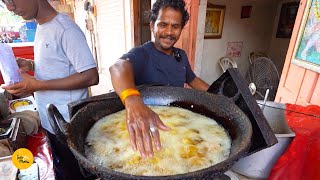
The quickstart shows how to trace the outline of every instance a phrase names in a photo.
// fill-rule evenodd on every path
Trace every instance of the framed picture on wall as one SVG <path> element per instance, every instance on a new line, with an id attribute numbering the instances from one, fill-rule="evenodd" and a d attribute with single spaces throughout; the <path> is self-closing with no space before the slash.
<path id="1" fill-rule="evenodd" d="M 207 7 L 206 16 L 205 27 L 205 31 L 204 38 L 207 39 L 218 39 L 222 37 L 223 26 L 224 22 L 225 11 L 226 7 L 225 6 L 215 5 L 208 3 Z"/>
<path id="2" fill-rule="evenodd" d="M 308 12 L 304 14 L 304 16 L 301 24 L 299 30 L 297 41 L 296 41 L 293 55 L 292 62 L 295 64 L 314 71 L 320 73 L 320 33 L 319 35 L 320 29 L 320 10 L 319 8 L 320 4 L 319 0 L 308 0 L 306 9 Z"/>
<path id="3" fill-rule="evenodd" d="M 277 29 L 276 38 L 290 38 L 292 34 L 293 29 L 297 13 L 299 6 L 299 2 L 288 2 L 290 3 L 286 3 L 282 4 L 279 20 Z"/>
<path id="4" fill-rule="evenodd" d="M 248 18 L 250 18 L 252 9 L 252 6 L 242 6 L 241 13 L 241 19 Z"/>

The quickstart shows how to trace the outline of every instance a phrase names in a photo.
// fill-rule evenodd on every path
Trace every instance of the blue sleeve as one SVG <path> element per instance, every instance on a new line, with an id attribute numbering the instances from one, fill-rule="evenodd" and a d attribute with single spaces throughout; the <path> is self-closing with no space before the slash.
<path id="1" fill-rule="evenodd" d="M 140 47 L 136 48 L 131 49 L 128 53 L 127 53 L 123 55 L 119 58 L 121 59 L 130 61 L 132 64 L 135 78 L 139 77 L 142 73 L 149 57 L 148 53 L 142 48 Z"/>
<path id="2" fill-rule="evenodd" d="M 186 51 L 180 50 L 180 52 L 182 56 L 182 58 L 184 62 L 186 65 L 185 64 L 186 70 L 186 83 L 189 83 L 194 80 L 196 76 L 191 68 L 187 55 L 185 52 Z"/>

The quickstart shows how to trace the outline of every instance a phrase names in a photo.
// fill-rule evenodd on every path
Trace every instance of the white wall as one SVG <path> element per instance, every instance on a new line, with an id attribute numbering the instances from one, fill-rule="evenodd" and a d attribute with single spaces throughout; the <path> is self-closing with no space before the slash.
<path id="1" fill-rule="evenodd" d="M 97 15 L 95 22 L 95 44 L 97 51 L 97 55 L 99 70 L 99 75 L 100 81 L 98 85 L 91 87 L 92 95 L 97 95 L 109 92 L 113 88 L 112 85 L 109 71 L 109 67 L 115 63 L 122 55 L 132 48 L 131 29 L 131 12 L 130 10 L 131 6 L 130 1 L 124 0 L 95 0 Z M 82 17 L 79 21 L 85 21 Z"/>
<path id="2" fill-rule="evenodd" d="M 196 41 L 195 60 L 195 64 L 194 71 L 197 76 L 200 76 L 201 74 L 201 68 L 202 70 L 201 64 L 203 57 L 203 48 L 204 40 L 205 24 L 206 12 L 207 4 L 207 0 L 199 0 L 199 8 L 198 19 L 197 32 Z"/>
<path id="3" fill-rule="evenodd" d="M 132 5 L 132 1 L 126 0 L 89 0 L 92 4 L 96 5 L 96 9 L 97 15 L 96 17 L 91 16 L 94 22 L 94 36 L 93 45 L 96 47 L 97 59 L 99 70 L 99 75 L 100 81 L 98 85 L 91 87 L 92 95 L 97 95 L 101 94 L 106 93 L 113 89 L 110 75 L 109 71 L 109 67 L 113 65 L 123 54 L 130 50 L 133 46 L 132 26 L 133 18 L 131 9 Z M 85 28 L 85 19 L 87 18 L 86 13 L 83 13 L 83 6 L 84 0 L 77 0 L 75 3 L 75 19 L 84 32 L 88 32 Z"/>
<path id="4" fill-rule="evenodd" d="M 91 37 L 91 34 L 89 30 L 87 30 L 86 25 L 85 19 L 88 17 L 87 13 L 84 9 L 84 1 L 86 0 L 79 0 L 74 2 L 74 19 L 76 23 L 81 29 L 85 35 L 86 37 L 87 43 L 92 53 L 94 54 L 93 49 L 93 45 Z"/>
<path id="5" fill-rule="evenodd" d="M 270 46 L 268 52 L 269 57 L 270 57 L 275 64 L 279 73 L 280 74 L 281 74 L 288 48 L 290 40 L 290 38 L 276 38 L 277 29 L 280 15 L 281 9 L 281 7 L 283 3 L 292 2 L 299 2 L 299 0 L 279 0 L 281 1 L 276 1 L 274 4 L 274 9 L 276 9 L 276 15 L 274 19 L 273 26 L 273 31 Z"/>
<path id="6" fill-rule="evenodd" d="M 237 62 L 240 73 L 244 76 L 249 66 L 248 56 L 251 51 L 258 51 L 267 52 L 269 48 L 275 14 L 275 11 L 273 5 L 274 0 L 208 0 L 211 4 L 218 5 L 226 5 L 226 11 L 223 30 L 221 39 L 205 39 L 203 47 L 203 58 L 201 62 L 201 70 L 200 77 L 208 83 L 210 84 L 218 78 L 222 74 L 222 70 L 218 63 L 218 61 L 221 57 L 226 56 L 227 43 L 241 41 L 243 42 L 243 46 L 240 58 L 233 59 Z M 250 18 L 240 19 L 241 7 L 245 5 L 252 5 L 252 12 Z"/>

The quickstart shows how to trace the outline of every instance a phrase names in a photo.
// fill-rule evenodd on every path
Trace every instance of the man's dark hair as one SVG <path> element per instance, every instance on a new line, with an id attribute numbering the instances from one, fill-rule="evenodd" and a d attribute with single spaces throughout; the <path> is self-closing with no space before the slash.
<path id="1" fill-rule="evenodd" d="M 157 20 L 159 13 L 160 9 L 170 7 L 176 10 L 179 10 L 182 14 L 182 27 L 184 27 L 189 19 L 189 14 L 185 7 L 186 4 L 185 4 L 184 0 L 157 0 L 153 5 L 153 6 L 150 12 L 149 17 L 150 22 L 154 22 L 153 23 Z"/>

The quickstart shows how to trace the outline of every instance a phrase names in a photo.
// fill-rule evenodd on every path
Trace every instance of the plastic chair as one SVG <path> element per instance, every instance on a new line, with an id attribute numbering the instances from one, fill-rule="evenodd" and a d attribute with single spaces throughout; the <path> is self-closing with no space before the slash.
<path id="1" fill-rule="evenodd" d="M 237 68 L 237 63 L 235 61 L 228 57 L 222 57 L 221 59 L 220 57 L 219 63 L 224 73 L 228 68 Z"/>
<path id="2" fill-rule="evenodd" d="M 261 52 L 252 52 L 249 54 L 249 58 L 248 56 L 250 64 L 252 64 L 252 62 L 256 59 L 260 57 L 265 57 L 270 59 L 265 53 Z"/>

